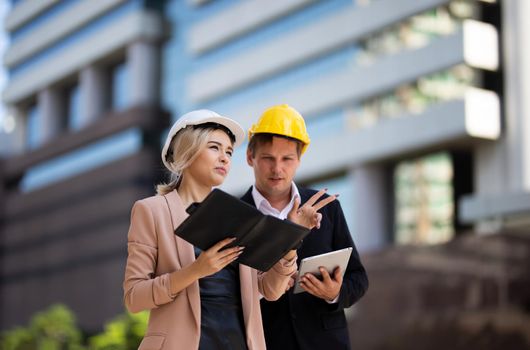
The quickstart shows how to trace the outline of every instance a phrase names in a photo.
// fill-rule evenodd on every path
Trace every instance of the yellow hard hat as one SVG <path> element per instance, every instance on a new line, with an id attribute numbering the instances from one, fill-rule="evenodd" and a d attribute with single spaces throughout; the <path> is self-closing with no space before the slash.
<path id="1" fill-rule="evenodd" d="M 249 130 L 249 140 L 254 134 L 263 133 L 267 133 L 281 135 L 293 138 L 302 142 L 303 143 L 302 154 L 304 153 L 310 142 L 309 136 L 307 132 L 304 119 L 298 111 L 286 104 L 269 107 L 261 116 L 257 123 L 252 125 L 252 126 Z"/>

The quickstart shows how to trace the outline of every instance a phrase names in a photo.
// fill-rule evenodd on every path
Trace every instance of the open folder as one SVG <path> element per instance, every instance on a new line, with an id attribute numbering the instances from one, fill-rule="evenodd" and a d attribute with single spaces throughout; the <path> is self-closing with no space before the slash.
<path id="1" fill-rule="evenodd" d="M 286 220 L 282 220 L 272 216 L 263 214 L 254 207 L 218 189 L 214 189 L 200 204 L 190 206 L 187 210 L 190 216 L 184 220 L 180 226 L 175 229 L 175 234 L 203 250 L 207 250 L 222 239 L 229 237 L 236 237 L 235 241 L 226 247 L 239 246 L 244 246 L 245 250 L 236 261 L 261 271 L 267 271 L 290 250 L 296 248 L 311 230 Z"/>

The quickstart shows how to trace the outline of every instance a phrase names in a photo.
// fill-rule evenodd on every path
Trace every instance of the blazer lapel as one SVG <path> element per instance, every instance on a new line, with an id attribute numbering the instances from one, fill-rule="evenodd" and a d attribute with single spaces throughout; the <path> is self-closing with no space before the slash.
<path id="1" fill-rule="evenodd" d="M 176 190 L 174 190 L 165 196 L 169 206 L 172 218 L 172 221 L 175 226 L 173 230 L 177 227 L 189 216 L 186 212 L 181 199 Z M 196 260 L 193 245 L 181 238 L 175 235 L 177 249 L 177 253 L 181 268 L 191 265 Z M 196 326 L 200 328 L 200 295 L 198 281 L 196 281 L 189 286 L 186 291 L 195 320 Z"/>
<path id="2" fill-rule="evenodd" d="M 247 334 L 252 334 L 249 331 L 249 327 L 251 327 L 251 323 L 253 310 L 253 295 L 252 295 L 255 291 L 255 287 L 252 286 L 257 286 L 257 280 L 253 282 L 253 277 L 252 270 L 250 267 L 240 264 L 239 263 L 240 282 L 240 286 L 242 302 L 243 313 L 245 324 Z"/>

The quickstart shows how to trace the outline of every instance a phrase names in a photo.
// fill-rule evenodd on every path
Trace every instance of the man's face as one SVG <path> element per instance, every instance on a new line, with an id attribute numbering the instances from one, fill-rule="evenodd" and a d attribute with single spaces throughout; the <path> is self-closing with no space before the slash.
<path id="1" fill-rule="evenodd" d="M 254 170 L 256 187 L 266 199 L 290 195 L 291 183 L 299 166 L 300 162 L 297 152 L 297 142 L 279 137 L 273 137 L 271 143 L 266 143 L 256 146 L 254 157 L 248 149 L 247 152 L 247 162 Z"/>

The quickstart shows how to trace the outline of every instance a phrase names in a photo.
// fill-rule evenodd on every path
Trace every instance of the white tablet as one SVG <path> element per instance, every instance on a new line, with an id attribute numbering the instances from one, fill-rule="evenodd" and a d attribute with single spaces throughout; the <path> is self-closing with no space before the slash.
<path id="1" fill-rule="evenodd" d="M 342 249 L 322 254 L 309 257 L 302 259 L 295 285 L 293 293 L 298 293 L 306 291 L 300 286 L 300 277 L 307 273 L 311 273 L 318 277 L 322 276 L 319 270 L 320 267 L 324 267 L 331 275 L 336 267 L 340 267 L 343 275 L 344 275 L 352 251 L 352 247 Z"/>

